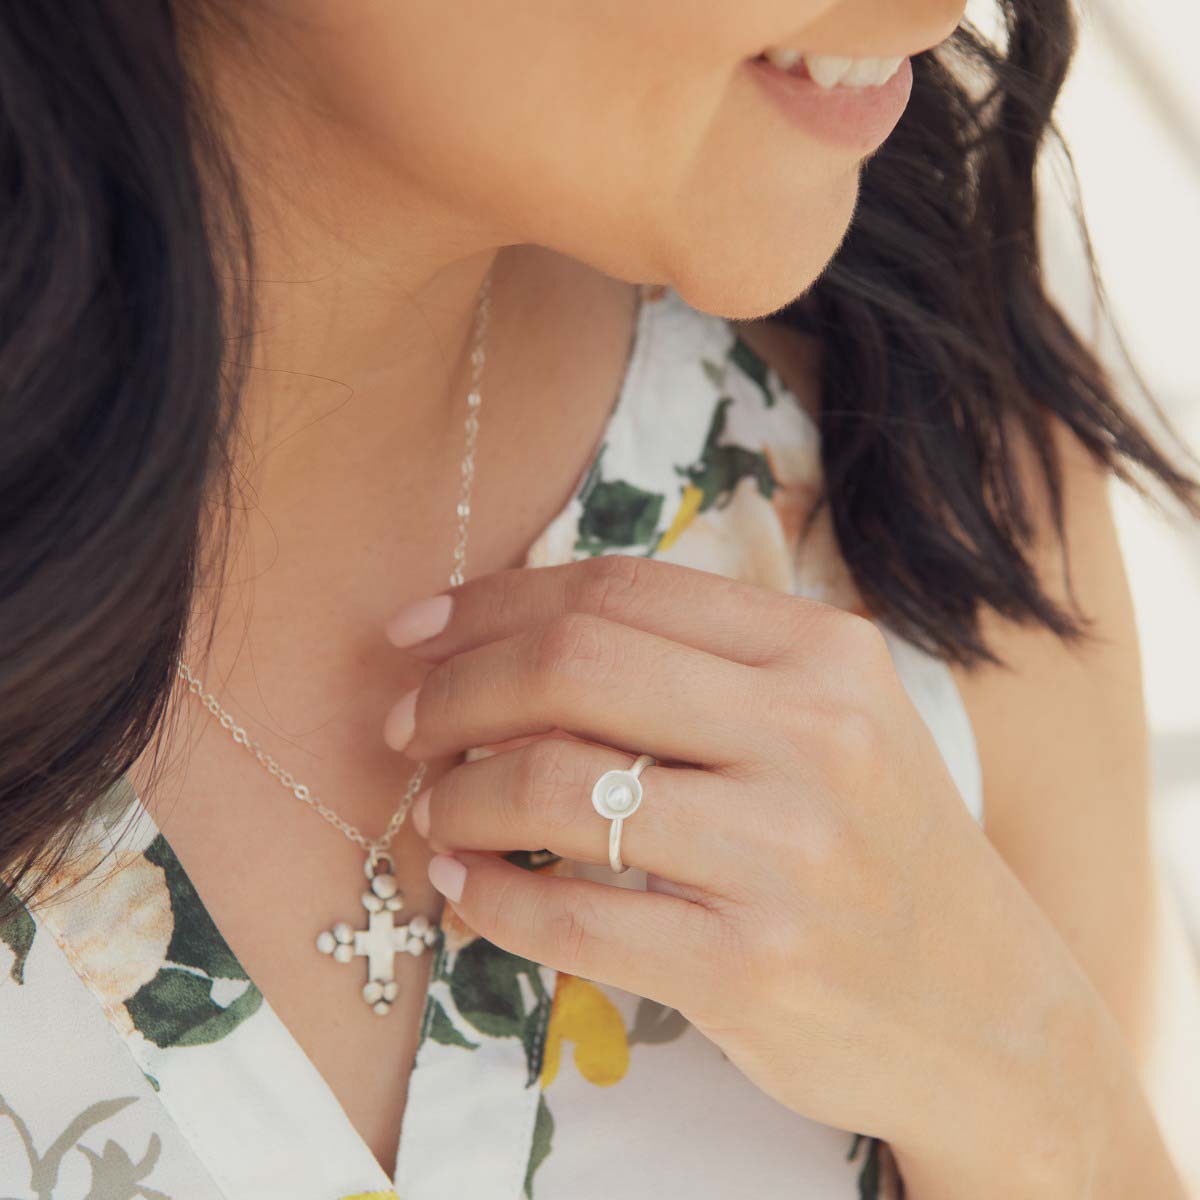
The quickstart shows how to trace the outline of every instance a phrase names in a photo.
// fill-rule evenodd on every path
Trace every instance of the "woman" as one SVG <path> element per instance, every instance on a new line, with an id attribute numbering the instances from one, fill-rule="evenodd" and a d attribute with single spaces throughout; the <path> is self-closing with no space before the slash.
<path id="1" fill-rule="evenodd" d="M 1073 43 L 1065 2 L 1008 0 L 1005 51 L 961 27 L 961 0 L 755 0 L 742 4 L 385 3 L 44 0 L 0 16 L 4 124 L 3 549 L 0 857 L 12 890 L 3 936 L 0 1193 L 42 1197 L 449 1198 L 1182 1196 L 1182 1173 L 1146 1089 L 1159 945 L 1136 640 L 1105 485 L 1138 463 L 1198 513 L 1197 487 L 1142 432 L 1041 288 L 1032 171 Z"/>

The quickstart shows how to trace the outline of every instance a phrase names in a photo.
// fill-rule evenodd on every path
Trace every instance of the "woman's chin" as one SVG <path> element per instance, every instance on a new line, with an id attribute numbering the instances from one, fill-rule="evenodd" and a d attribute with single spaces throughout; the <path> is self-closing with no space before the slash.
<path id="1" fill-rule="evenodd" d="M 759 272 L 747 274 L 741 271 L 735 274 L 698 272 L 671 282 L 674 289 L 693 308 L 736 321 L 749 321 L 771 316 L 795 301 L 811 288 L 821 276 L 838 248 L 839 242 L 830 246 L 828 253 L 822 256 L 802 255 L 783 256 L 769 263 L 762 263 Z"/>
<path id="2" fill-rule="evenodd" d="M 763 222 L 757 229 L 771 231 L 748 241 L 745 227 L 725 239 L 710 237 L 687 256 L 685 267 L 673 273 L 672 286 L 691 307 L 733 320 L 754 320 L 774 314 L 804 294 L 817 282 L 841 247 L 854 216 L 858 188 L 849 197 L 842 196 L 818 212 L 810 211 L 795 222 Z"/>

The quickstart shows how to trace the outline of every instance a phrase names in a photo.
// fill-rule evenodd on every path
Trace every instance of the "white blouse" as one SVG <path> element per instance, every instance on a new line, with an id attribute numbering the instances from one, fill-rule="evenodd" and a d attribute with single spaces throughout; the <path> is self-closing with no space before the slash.
<path id="1" fill-rule="evenodd" d="M 363 1196 L 409 1200 L 731 1200 L 882 1200 L 899 1195 L 894 1163 L 883 1143 L 801 1117 L 760 1092 L 678 1013 L 645 999 L 514 956 L 479 937 L 446 908 L 438 936 L 393 1179 L 387 1177 L 308 1058 L 237 961 L 162 835 L 125 780 L 95 807 L 91 852 L 50 886 L 63 897 L 0 923 L 0 1196 L 25 1200 L 341 1200 Z M 671 288 L 646 287 L 626 377 L 597 449 L 569 503 L 528 549 L 530 568 L 603 553 L 650 555 L 866 613 L 838 551 L 826 509 L 803 538 L 800 527 L 820 488 L 819 429 L 781 379 L 743 344 L 728 321 L 690 308 Z M 947 666 L 882 626 L 903 684 L 939 746 L 968 811 L 983 822 L 981 772 L 970 722 Z M 527 869 L 592 876 L 610 885 L 643 888 L 646 876 L 529 856 Z"/>

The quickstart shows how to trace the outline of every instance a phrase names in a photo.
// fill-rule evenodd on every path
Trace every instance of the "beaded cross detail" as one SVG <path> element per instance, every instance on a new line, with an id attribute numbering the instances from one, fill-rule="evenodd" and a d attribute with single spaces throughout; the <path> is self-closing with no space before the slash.
<path id="1" fill-rule="evenodd" d="M 392 873 L 386 871 L 372 876 L 369 890 L 362 893 L 361 902 L 368 913 L 367 930 L 355 930 L 347 922 L 339 922 L 330 930 L 321 932 L 316 939 L 316 947 L 321 953 L 330 955 L 338 962 L 347 963 L 357 956 L 367 958 L 368 980 L 362 990 L 363 999 L 379 1015 L 386 1015 L 398 995 L 398 987 L 395 978 L 395 955 L 404 952 L 418 956 L 437 942 L 438 932 L 424 914 L 418 914 L 402 925 L 395 924 L 395 915 L 403 906 L 404 898 Z"/>

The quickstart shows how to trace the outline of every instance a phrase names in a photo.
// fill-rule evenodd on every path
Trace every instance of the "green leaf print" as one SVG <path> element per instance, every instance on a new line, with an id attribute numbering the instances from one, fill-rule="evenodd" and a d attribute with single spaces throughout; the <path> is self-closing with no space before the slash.
<path id="1" fill-rule="evenodd" d="M 0 923 L 0 940 L 7 944 L 15 957 L 10 970 L 10 978 L 19 985 L 23 984 L 25 966 L 35 937 L 36 927 L 34 920 L 23 905 L 13 899 L 14 909 Z"/>
<path id="2" fill-rule="evenodd" d="M 261 1007 L 262 998 L 214 924 L 195 889 L 162 835 L 158 834 L 144 852 L 146 859 L 164 871 L 174 924 L 164 966 L 125 1003 L 134 1026 L 153 1044 L 163 1047 L 211 1044 L 226 1036 Z M 245 988 L 228 1004 L 219 1003 L 212 992 L 217 980 L 245 982 Z"/>
<path id="3" fill-rule="evenodd" d="M 520 968 L 527 961 L 505 953 L 484 939 L 477 939 L 461 949 L 455 960 L 451 976 L 451 995 L 457 1009 L 465 1019 L 482 1032 L 493 1037 L 518 1036 L 525 1014 L 524 1000 L 517 979 Z"/>
<path id="4" fill-rule="evenodd" d="M 640 998 L 635 1014 L 633 1025 L 628 1034 L 628 1044 L 664 1044 L 682 1036 L 689 1024 L 686 1018 L 676 1010 L 646 998 Z"/>
<path id="5" fill-rule="evenodd" d="M 433 1041 L 447 1045 L 455 1045 L 470 1049 L 478 1049 L 478 1044 L 470 1041 L 460 1033 L 450 1020 L 441 1004 L 434 997 L 430 1001 L 431 1009 L 427 1035 Z"/>
<path id="6" fill-rule="evenodd" d="M 449 968 L 449 964 L 451 957 L 444 937 L 440 937 L 435 945 L 433 952 L 434 956 L 431 968 L 431 983 L 438 981 L 449 983 L 452 977 Z"/>
<path id="7" fill-rule="evenodd" d="M 720 440 L 725 430 L 728 408 L 734 401 L 727 396 L 718 400 L 700 458 L 688 467 L 676 467 L 676 472 L 686 478 L 690 484 L 700 489 L 703 497 L 699 509 L 701 513 L 715 504 L 722 507 L 729 502 L 738 483 L 745 477 L 753 478 L 764 498 L 770 500 L 778 484 L 763 453 L 750 450 L 738 445 L 722 444 Z"/>
<path id="8" fill-rule="evenodd" d="M 458 1013 L 472 1026 L 488 1037 L 518 1037 L 525 1050 L 528 1068 L 527 1086 L 536 1081 L 541 1069 L 551 998 L 542 981 L 538 964 L 510 953 L 483 938 L 479 938 L 459 950 L 451 970 L 451 998 Z M 522 976 L 534 1001 L 532 1007 L 527 1009 Z"/>
<path id="9" fill-rule="evenodd" d="M 218 1005 L 211 995 L 212 981 L 180 968 L 167 966 L 163 968 L 125 1003 L 135 1027 L 150 1041 L 159 1047 L 203 1045 L 220 1040 L 256 1011 L 262 1003 L 261 993 L 252 985 L 227 1006 Z"/>
<path id="10" fill-rule="evenodd" d="M 145 851 L 145 857 L 164 871 L 174 920 L 174 927 L 167 953 L 168 962 L 196 968 L 212 978 L 245 980 L 248 976 L 220 934 L 191 882 L 163 836 L 159 833 Z"/>
<path id="11" fill-rule="evenodd" d="M 623 481 L 605 481 L 601 478 L 600 465 L 606 446 L 601 450 L 579 494 L 583 509 L 579 522 L 575 549 L 593 555 L 599 554 L 608 548 L 647 545 L 652 541 L 664 502 L 663 494 L 649 492 Z"/>
<path id="12" fill-rule="evenodd" d="M 524 1182 L 524 1195 L 531 1200 L 533 1196 L 533 1177 L 537 1169 L 549 1154 L 555 1125 L 545 1099 L 544 1092 L 539 1097 L 528 1164 Z"/>
<path id="13" fill-rule="evenodd" d="M 769 408 L 774 406 L 776 399 L 768 384 L 768 366 L 750 347 L 745 341 L 738 337 L 734 342 L 729 354 L 730 361 L 758 386 L 763 395 L 765 406 Z"/>

